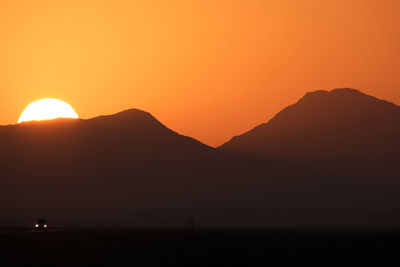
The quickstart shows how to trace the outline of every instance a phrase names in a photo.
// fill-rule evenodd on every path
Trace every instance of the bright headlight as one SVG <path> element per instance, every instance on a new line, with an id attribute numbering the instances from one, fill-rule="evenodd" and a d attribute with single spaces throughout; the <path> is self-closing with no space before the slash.
<path id="1" fill-rule="evenodd" d="M 37 225 L 36 223 L 35 227 L 39 227 L 38 223 Z"/>
<path id="2" fill-rule="evenodd" d="M 47 225 L 44 225 L 45 228 L 47 228 Z"/>

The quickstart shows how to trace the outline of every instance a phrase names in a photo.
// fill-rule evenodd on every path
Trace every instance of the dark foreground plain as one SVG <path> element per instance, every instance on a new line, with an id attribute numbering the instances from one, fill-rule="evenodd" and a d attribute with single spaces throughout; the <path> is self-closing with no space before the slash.
<path id="1" fill-rule="evenodd" d="M 30 229 L 18 228 L 1 228 L 0 235 L 1 266 L 163 266 L 400 266 L 400 231 L 354 230 L 305 230 L 283 229 L 279 230 L 253 229 L 198 229 L 194 231 L 187 229 L 152 229 L 130 228 L 76 228 L 52 229 L 48 232 L 35 233 Z"/>

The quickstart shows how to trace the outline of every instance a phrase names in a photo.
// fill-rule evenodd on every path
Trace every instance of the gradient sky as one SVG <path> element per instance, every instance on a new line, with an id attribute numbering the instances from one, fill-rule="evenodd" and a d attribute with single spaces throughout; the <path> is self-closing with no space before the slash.
<path id="1" fill-rule="evenodd" d="M 300 0 L 259 1 L 227 0 L 178 1 L 58 0 L 1 0 L 0 6 L 0 124 L 15 124 L 23 110 L 33 100 L 50 97 L 59 98 L 71 104 L 82 118 L 114 113 L 129 108 L 139 108 L 151 113 L 168 127 L 182 134 L 191 136 L 210 145 L 218 145 L 270 118 L 284 107 L 294 102 L 308 91 L 346 87 L 358 88 L 367 93 L 400 104 L 400 1 L 396 0 Z"/>

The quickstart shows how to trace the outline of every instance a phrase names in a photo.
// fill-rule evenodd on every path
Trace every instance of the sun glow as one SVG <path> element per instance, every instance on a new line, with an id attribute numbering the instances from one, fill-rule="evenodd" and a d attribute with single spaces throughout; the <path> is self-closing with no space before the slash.
<path id="1" fill-rule="evenodd" d="M 80 118 L 72 107 L 72 106 L 62 101 L 57 99 L 48 98 L 33 102 L 26 107 L 19 118 L 18 123 L 30 121 L 34 121 L 49 120 L 59 118 Z"/>

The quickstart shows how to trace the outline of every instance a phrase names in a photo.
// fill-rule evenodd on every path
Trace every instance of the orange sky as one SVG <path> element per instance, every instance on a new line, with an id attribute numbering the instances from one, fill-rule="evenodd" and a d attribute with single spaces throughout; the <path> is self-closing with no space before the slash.
<path id="1" fill-rule="evenodd" d="M 88 118 L 103 114 L 109 114 L 130 108 L 138 108 L 150 112 L 168 127 L 182 134 L 191 136 L 210 145 L 218 145 L 270 118 L 281 109 L 297 100 L 307 91 L 345 87 L 358 88 L 369 94 L 400 104 L 400 0 L 337 0 L 333 1 L 309 0 L 250 1 L 236 0 L 169 1 L 67 0 L 1 0 L 0 6 L 0 124 L 16 123 L 23 109 L 32 101 L 48 97 L 59 98 L 71 104 L 82 118 Z"/>

